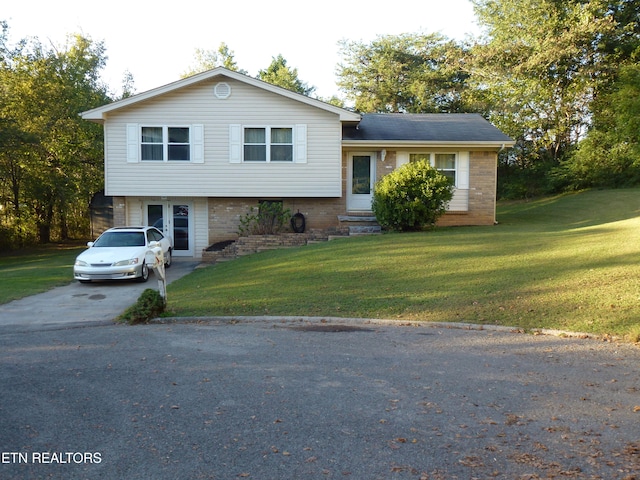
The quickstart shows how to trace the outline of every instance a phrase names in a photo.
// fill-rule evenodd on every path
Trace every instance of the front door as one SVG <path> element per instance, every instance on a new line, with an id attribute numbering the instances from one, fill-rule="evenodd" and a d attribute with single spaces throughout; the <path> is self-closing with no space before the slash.
<path id="1" fill-rule="evenodd" d="M 174 247 L 173 252 L 173 256 L 193 256 L 193 242 L 191 212 L 191 204 L 174 202 L 159 202 L 157 203 L 148 203 L 146 207 L 147 225 L 154 226 L 173 239 L 173 243 Z"/>
<path id="2" fill-rule="evenodd" d="M 371 211 L 371 207 L 373 196 L 373 188 L 375 180 L 375 153 L 353 153 L 349 155 L 347 187 L 347 209 L 350 211 Z"/>

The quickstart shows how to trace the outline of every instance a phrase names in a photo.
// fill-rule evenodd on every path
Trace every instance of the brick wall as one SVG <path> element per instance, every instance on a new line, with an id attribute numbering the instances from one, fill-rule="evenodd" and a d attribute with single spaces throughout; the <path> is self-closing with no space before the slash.
<path id="1" fill-rule="evenodd" d="M 470 174 L 469 197 L 469 216 L 473 225 L 493 225 L 495 221 L 496 191 L 497 183 L 497 154 L 494 152 L 483 152 L 470 152 Z"/>
<path id="2" fill-rule="evenodd" d="M 113 226 L 124 226 L 128 225 L 126 211 L 126 198 L 124 197 L 115 196 L 113 199 Z"/>
<path id="3" fill-rule="evenodd" d="M 470 152 L 469 212 L 456 212 L 448 213 L 439 219 L 438 225 L 443 226 L 486 225 L 493 225 L 495 221 L 495 213 L 497 177 L 497 153 L 488 151 Z"/>
<path id="4" fill-rule="evenodd" d="M 250 213 L 252 207 L 257 210 L 259 199 L 251 198 L 209 198 L 208 202 L 209 212 L 209 243 L 212 244 L 216 242 L 238 238 L 238 233 L 241 219 Z M 338 225 L 337 215 L 344 214 L 343 198 L 304 198 L 284 199 L 270 199 L 274 200 L 283 200 L 283 206 L 293 214 L 300 212 L 305 216 L 307 231 L 330 230 Z"/>

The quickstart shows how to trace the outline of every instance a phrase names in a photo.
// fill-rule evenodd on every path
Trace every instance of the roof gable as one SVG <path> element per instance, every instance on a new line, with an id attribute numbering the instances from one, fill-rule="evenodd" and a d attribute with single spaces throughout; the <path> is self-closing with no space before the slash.
<path id="1" fill-rule="evenodd" d="M 263 81 L 222 67 L 218 67 L 142 93 L 81 113 L 82 118 L 88 120 L 100 123 L 104 121 L 109 113 L 127 107 L 134 106 L 138 103 L 152 99 L 187 87 L 203 81 L 219 77 L 222 81 L 226 78 L 230 78 L 308 105 L 337 114 L 342 122 L 356 122 L 360 121 L 360 115 L 350 111 L 292 91 L 268 83 Z"/>
<path id="2" fill-rule="evenodd" d="M 514 141 L 478 114 L 364 114 L 358 126 L 343 126 L 343 142 L 364 142 L 431 143 L 466 143 L 483 144 L 487 143 L 513 145 Z"/>

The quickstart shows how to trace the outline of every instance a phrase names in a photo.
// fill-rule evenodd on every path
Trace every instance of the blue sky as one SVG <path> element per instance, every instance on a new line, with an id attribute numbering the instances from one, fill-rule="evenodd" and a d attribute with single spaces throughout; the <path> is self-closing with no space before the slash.
<path id="1" fill-rule="evenodd" d="M 5 3 L 0 11 L 0 20 L 8 21 L 10 38 L 13 42 L 26 37 L 37 37 L 44 43 L 63 44 L 68 33 L 81 33 L 105 44 L 108 61 L 102 76 L 115 94 L 119 93 L 125 70 L 132 72 L 137 93 L 178 80 L 193 62 L 196 48 L 215 50 L 224 41 L 234 53 L 238 66 L 253 75 L 270 64 L 272 57 L 282 54 L 290 67 L 297 68 L 300 79 L 317 88 L 316 94 L 326 98 L 337 93 L 335 70 L 341 59 L 338 43 L 341 39 L 369 41 L 380 35 L 421 32 L 430 33 L 439 32 L 451 38 L 462 39 L 468 34 L 475 35 L 479 33 L 470 0 L 378 0 L 305 2 L 301 0 L 283 0 L 272 2 L 261 0 L 156 1 L 114 0 L 107 2 L 88 2 L 84 0 L 24 0 Z"/>

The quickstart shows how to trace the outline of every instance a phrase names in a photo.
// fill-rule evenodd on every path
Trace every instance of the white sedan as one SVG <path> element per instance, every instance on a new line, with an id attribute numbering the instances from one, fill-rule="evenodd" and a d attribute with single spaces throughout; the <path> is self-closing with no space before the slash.
<path id="1" fill-rule="evenodd" d="M 75 279 L 81 282 L 88 282 L 94 280 L 116 280 L 135 279 L 141 282 L 147 282 L 149 275 L 149 267 L 145 261 L 147 254 L 157 245 L 161 247 L 164 255 L 165 267 L 170 267 L 172 259 L 172 241 L 155 227 L 146 226 L 144 227 L 117 227 L 106 230 L 96 241 L 87 243 L 89 248 L 80 254 L 76 259 L 73 269 Z"/>

